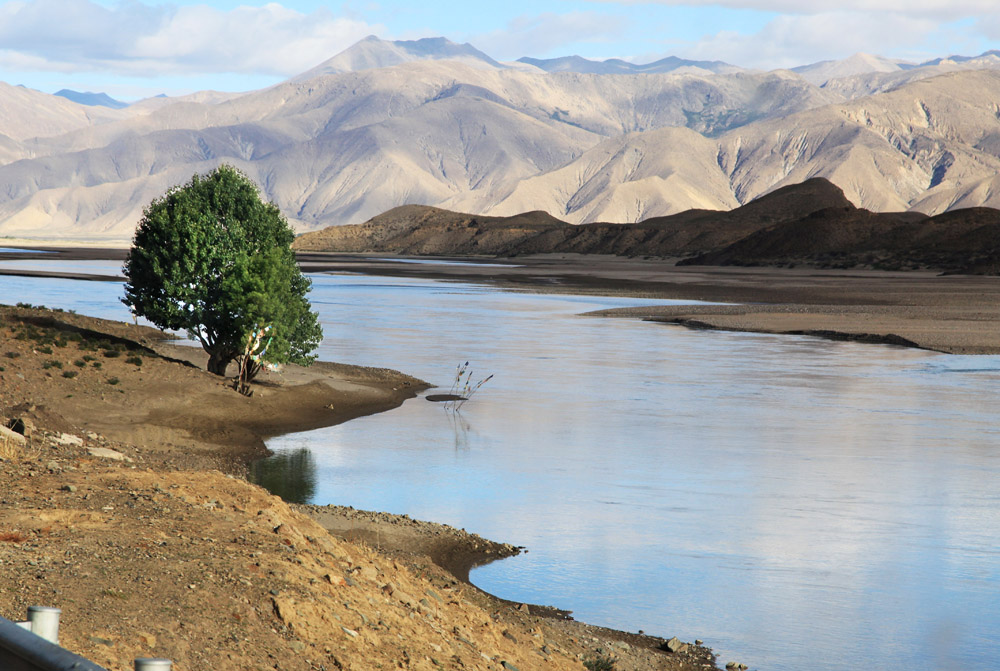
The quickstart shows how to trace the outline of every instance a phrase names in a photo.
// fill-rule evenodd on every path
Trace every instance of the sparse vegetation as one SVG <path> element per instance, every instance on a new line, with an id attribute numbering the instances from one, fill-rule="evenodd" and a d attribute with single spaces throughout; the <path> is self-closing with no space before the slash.
<path id="1" fill-rule="evenodd" d="M 85 360 L 81 359 L 77 359 L 72 363 L 76 366 L 81 368 L 86 367 L 87 363 Z"/>
<path id="2" fill-rule="evenodd" d="M 107 384 L 112 385 L 118 385 L 120 381 L 119 382 L 119 378 L 115 377 L 111 377 L 106 380 Z"/>
<path id="3" fill-rule="evenodd" d="M 62 377 L 70 379 L 77 377 L 78 373 L 78 371 L 71 370 L 67 370 L 62 373 Z"/>
<path id="4" fill-rule="evenodd" d="M 463 364 L 459 364 L 456 371 L 456 376 L 449 394 L 456 398 L 445 403 L 445 407 L 456 410 L 460 409 L 467 401 L 471 399 L 480 388 L 493 377 L 493 373 L 473 384 L 472 380 L 473 372 L 469 367 L 469 362 L 467 361 Z"/>
<path id="5" fill-rule="evenodd" d="M 54 368 L 61 369 L 63 366 L 62 362 L 57 360 L 49 360 L 43 364 L 42 368 L 46 370 Z"/>
<path id="6" fill-rule="evenodd" d="M 597 656 L 595 657 L 584 660 L 583 665 L 589 671 L 615 671 L 615 660 L 608 656 Z"/>
<path id="7" fill-rule="evenodd" d="M 21 356 L 22 355 L 18 352 L 14 351 L 7 351 L 5 354 L 6 357 L 10 359 L 15 359 Z"/>
<path id="8" fill-rule="evenodd" d="M 126 363 L 133 364 L 137 366 L 141 366 L 143 362 L 142 358 L 137 355 L 133 355 L 126 358 Z"/>

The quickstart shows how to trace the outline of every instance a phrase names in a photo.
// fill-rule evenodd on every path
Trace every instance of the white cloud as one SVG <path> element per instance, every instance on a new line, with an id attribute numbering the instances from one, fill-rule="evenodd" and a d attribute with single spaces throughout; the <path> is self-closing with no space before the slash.
<path id="1" fill-rule="evenodd" d="M 997 0 L 595 0 L 602 3 L 625 4 L 656 4 L 670 6 L 699 7 L 718 7 L 783 13 L 801 15 L 827 13 L 833 11 L 859 11 L 871 13 L 891 12 L 911 15 L 942 17 L 952 20 L 965 16 L 992 15 L 997 11 Z"/>
<path id="2" fill-rule="evenodd" d="M 68 72 L 101 71 L 130 75 L 162 75 L 184 73 L 263 73 L 283 76 L 294 75 L 322 62 L 365 36 L 382 30 L 362 21 L 334 16 L 324 9 L 306 15 L 273 2 L 259 7 L 242 6 L 226 12 L 204 5 L 151 7 L 137 2 L 126 2 L 109 9 L 88 0 L 13 0 L 0 5 L 0 66 L 7 68 Z"/>
<path id="3" fill-rule="evenodd" d="M 565 14 L 545 13 L 540 15 L 519 17 L 510 22 L 502 29 L 469 37 L 470 42 L 488 54 L 502 60 L 508 60 L 527 55 L 535 56 L 545 54 L 558 47 L 583 42 L 611 42 L 620 37 L 625 30 L 625 20 L 620 17 L 592 12 L 570 12 Z"/>
<path id="4" fill-rule="evenodd" d="M 743 34 L 727 31 L 709 35 L 694 43 L 678 49 L 685 57 L 717 59 L 744 66 L 766 69 L 795 66 L 826 59 L 840 59 L 859 52 L 889 54 L 924 42 L 928 37 L 943 29 L 938 22 L 928 17 L 916 17 L 893 14 L 880 15 L 877 20 L 862 12 L 831 12 L 831 13 L 797 16 L 784 15 L 776 18 L 755 34 Z"/>

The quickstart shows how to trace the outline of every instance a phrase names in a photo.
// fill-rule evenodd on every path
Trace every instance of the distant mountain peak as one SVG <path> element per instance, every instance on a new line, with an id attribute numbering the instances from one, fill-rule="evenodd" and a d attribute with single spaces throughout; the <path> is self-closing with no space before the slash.
<path id="1" fill-rule="evenodd" d="M 673 72 L 678 70 L 695 71 L 705 71 L 717 74 L 729 73 L 742 71 L 742 68 L 720 61 L 707 61 L 689 60 L 671 56 L 647 64 L 636 64 L 620 59 L 614 58 L 601 61 L 588 59 L 577 55 L 547 59 L 541 59 L 522 57 L 517 62 L 531 65 L 547 72 L 574 72 L 588 74 L 659 74 Z"/>
<path id="2" fill-rule="evenodd" d="M 336 74 L 388 67 L 414 61 L 433 60 L 456 60 L 491 68 L 503 68 L 504 66 L 486 54 L 467 43 L 459 44 L 442 37 L 431 37 L 414 40 L 386 41 L 374 35 L 370 35 L 312 69 L 294 78 L 297 82 L 323 75 Z"/>
<path id="3" fill-rule="evenodd" d="M 880 72 L 884 73 L 895 72 L 912 67 L 911 63 L 905 61 L 888 59 L 875 55 L 860 52 L 840 60 L 828 60 L 791 68 L 791 71 L 797 73 L 807 81 L 818 86 L 823 86 L 828 80 L 875 72 Z"/>
<path id="4" fill-rule="evenodd" d="M 121 109 L 128 106 L 129 104 L 112 98 L 105 93 L 81 92 L 68 89 L 63 89 L 53 94 L 72 101 L 78 104 L 89 106 L 101 106 L 113 109 Z"/>

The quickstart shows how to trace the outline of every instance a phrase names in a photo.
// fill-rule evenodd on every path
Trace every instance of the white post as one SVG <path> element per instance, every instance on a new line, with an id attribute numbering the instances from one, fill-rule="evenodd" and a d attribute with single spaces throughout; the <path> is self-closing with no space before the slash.
<path id="1" fill-rule="evenodd" d="M 38 606 L 28 606 L 28 619 L 31 624 L 30 628 L 33 633 L 54 644 L 58 645 L 59 618 L 60 619 L 61 609 L 52 607 Z"/>
<path id="2" fill-rule="evenodd" d="M 159 658 L 136 658 L 134 661 L 134 671 L 171 671 L 172 664 L 171 660 Z"/>

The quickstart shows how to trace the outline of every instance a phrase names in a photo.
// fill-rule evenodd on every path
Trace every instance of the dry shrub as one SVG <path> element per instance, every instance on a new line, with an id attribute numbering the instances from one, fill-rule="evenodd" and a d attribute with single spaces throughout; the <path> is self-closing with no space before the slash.
<path id="1" fill-rule="evenodd" d="M 4 461 L 15 463 L 19 463 L 23 461 L 31 461 L 38 457 L 37 449 L 33 449 L 11 439 L 0 436 L 0 458 Z"/>
<path id="2" fill-rule="evenodd" d="M 19 461 L 22 456 L 22 450 L 20 445 L 9 439 L 4 437 L 0 437 L 0 459 L 7 461 Z"/>
<path id="3" fill-rule="evenodd" d="M 28 537 L 22 533 L 17 531 L 8 531 L 4 532 L 0 532 L 0 542 L 21 543 L 27 541 Z"/>

